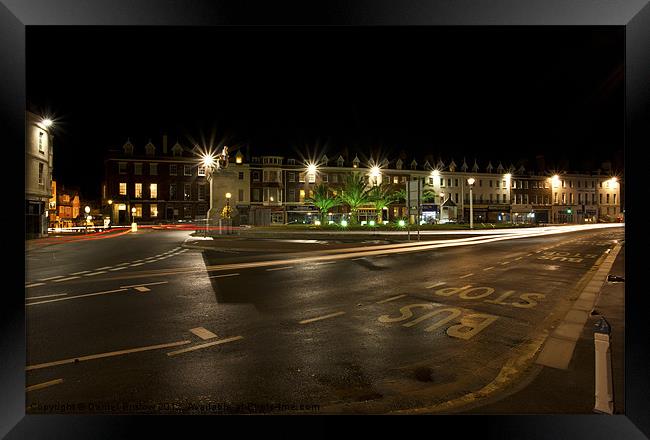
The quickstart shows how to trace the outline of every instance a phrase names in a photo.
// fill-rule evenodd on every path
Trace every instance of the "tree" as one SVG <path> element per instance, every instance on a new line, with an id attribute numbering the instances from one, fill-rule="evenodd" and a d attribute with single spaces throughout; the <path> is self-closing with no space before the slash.
<path id="1" fill-rule="evenodd" d="M 385 183 L 380 185 L 372 187 L 369 192 L 369 199 L 373 204 L 375 208 L 378 223 L 382 222 L 382 213 L 384 208 L 404 197 L 406 191 L 394 191 L 390 185 Z"/>
<path id="2" fill-rule="evenodd" d="M 331 197 L 328 191 L 328 187 L 322 183 L 315 186 L 313 196 L 306 199 L 306 203 L 311 203 L 319 209 L 321 216 L 321 224 L 326 224 L 327 218 L 326 218 L 328 211 L 332 208 L 341 204 L 341 201 L 335 197 Z"/>
<path id="3" fill-rule="evenodd" d="M 369 202 L 369 195 L 370 189 L 366 187 L 366 183 L 363 177 L 360 173 L 352 173 L 347 175 L 344 181 L 342 190 L 339 196 L 339 200 L 348 206 L 350 210 L 351 221 L 358 222 L 357 213 L 360 206 Z"/>

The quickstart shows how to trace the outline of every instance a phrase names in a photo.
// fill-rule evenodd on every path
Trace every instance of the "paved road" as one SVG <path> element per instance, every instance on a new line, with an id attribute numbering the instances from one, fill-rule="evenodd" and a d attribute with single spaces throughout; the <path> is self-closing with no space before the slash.
<path id="1" fill-rule="evenodd" d="M 63 244 L 28 253 L 26 281 L 27 346 L 28 413 L 61 412 L 127 413 L 132 412 L 254 412 L 299 411 L 383 413 L 425 406 L 443 411 L 461 410 L 470 396 L 493 396 L 525 377 L 551 329 L 562 319 L 596 265 L 623 236 L 623 227 L 562 234 L 492 241 L 482 236 L 428 243 L 419 248 L 396 244 L 367 244 L 378 248 L 333 249 L 325 242 L 312 243 L 309 251 L 297 254 L 277 253 L 269 241 L 269 253 L 208 251 L 182 248 L 189 233 L 180 231 L 144 231 L 103 240 Z"/>

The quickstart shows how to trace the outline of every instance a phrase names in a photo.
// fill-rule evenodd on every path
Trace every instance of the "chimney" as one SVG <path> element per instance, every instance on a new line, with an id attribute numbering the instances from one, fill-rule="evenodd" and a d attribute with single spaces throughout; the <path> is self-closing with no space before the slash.
<path id="1" fill-rule="evenodd" d="M 168 135 L 164 134 L 162 139 L 162 143 L 163 153 L 165 156 L 167 153 L 167 136 Z"/>

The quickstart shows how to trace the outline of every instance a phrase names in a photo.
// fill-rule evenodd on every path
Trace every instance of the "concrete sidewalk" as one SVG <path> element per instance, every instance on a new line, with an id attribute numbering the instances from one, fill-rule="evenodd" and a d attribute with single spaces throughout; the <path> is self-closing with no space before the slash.
<path id="1" fill-rule="evenodd" d="M 471 409 L 465 408 L 464 413 L 482 414 L 592 414 L 595 401 L 595 355 L 593 329 L 595 324 L 601 317 L 605 317 L 611 326 L 611 346 L 612 370 L 614 386 L 614 414 L 624 414 L 624 392 L 625 282 L 615 283 L 605 282 L 601 288 L 592 313 L 588 318 L 577 342 L 570 362 L 567 369 L 560 369 L 534 364 L 527 379 L 511 388 L 508 395 L 486 400 L 482 405 Z M 610 274 L 625 278 L 625 246 L 623 245 L 610 270 Z"/>

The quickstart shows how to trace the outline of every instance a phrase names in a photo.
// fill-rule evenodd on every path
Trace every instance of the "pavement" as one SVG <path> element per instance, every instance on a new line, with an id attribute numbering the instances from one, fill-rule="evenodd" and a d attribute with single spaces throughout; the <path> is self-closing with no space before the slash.
<path id="1" fill-rule="evenodd" d="M 56 413 L 106 414 L 127 413 L 359 413 L 446 412 L 472 410 L 473 405 L 491 405 L 531 377 L 539 351 L 577 301 L 584 279 L 600 266 L 624 231 L 622 227 L 593 229 L 577 228 L 558 234 L 439 237 L 420 243 L 390 241 L 339 243 L 328 240 L 200 240 L 186 231 L 143 230 L 106 239 L 77 241 L 26 252 L 27 412 L 31 414 Z M 578 342 L 571 362 L 583 363 L 582 344 Z M 547 403 L 561 405 L 565 396 L 557 395 Z M 612 311 L 611 326 L 620 327 Z M 597 307 L 608 307 L 602 295 Z"/>

